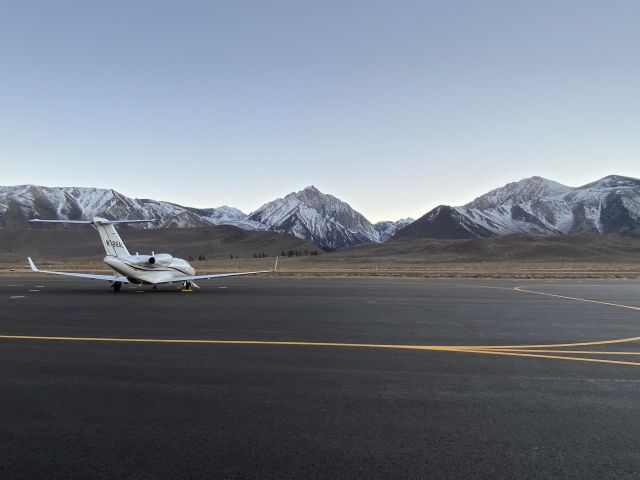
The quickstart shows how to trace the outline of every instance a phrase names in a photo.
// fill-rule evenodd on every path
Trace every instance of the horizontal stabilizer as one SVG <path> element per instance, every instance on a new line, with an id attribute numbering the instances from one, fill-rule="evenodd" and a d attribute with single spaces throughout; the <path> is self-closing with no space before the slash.
<path id="1" fill-rule="evenodd" d="M 32 223 L 57 223 L 78 224 L 92 224 L 93 222 L 94 221 L 84 220 L 47 220 L 37 219 L 33 219 L 29 221 Z"/>
<path id="2" fill-rule="evenodd" d="M 96 223 L 99 223 L 104 225 L 115 224 L 139 223 L 146 223 L 153 222 L 157 219 L 147 219 L 143 220 L 96 220 Z"/>
<path id="3" fill-rule="evenodd" d="M 106 225 L 115 224 L 138 223 L 146 223 L 153 222 L 157 219 L 130 220 L 109 220 L 97 217 L 92 220 L 53 220 L 33 219 L 29 221 L 32 223 L 52 223 L 75 224 L 99 224 Z"/>

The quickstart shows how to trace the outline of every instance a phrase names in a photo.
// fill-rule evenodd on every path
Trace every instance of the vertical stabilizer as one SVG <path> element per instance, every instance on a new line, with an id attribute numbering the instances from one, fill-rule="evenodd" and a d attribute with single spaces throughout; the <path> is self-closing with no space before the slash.
<path id="1" fill-rule="evenodd" d="M 130 255 L 127 249 L 112 223 L 105 219 L 95 217 L 93 222 L 100 236 L 107 255 L 118 257 L 124 257 Z"/>

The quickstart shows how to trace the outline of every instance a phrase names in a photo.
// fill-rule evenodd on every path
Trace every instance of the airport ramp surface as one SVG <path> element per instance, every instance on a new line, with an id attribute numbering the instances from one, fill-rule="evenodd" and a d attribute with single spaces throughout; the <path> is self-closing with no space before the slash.
<path id="1" fill-rule="evenodd" d="M 209 282 L 200 290 L 185 294 L 169 287 L 156 290 L 133 285 L 116 295 L 100 284 L 33 275 L 0 277 L 0 346 L 3 360 L 0 381 L 0 477 L 5 478 L 499 478 L 635 478 L 640 464 L 640 417 L 636 414 L 640 388 L 640 284 L 629 281 L 567 281 L 245 278 Z"/>

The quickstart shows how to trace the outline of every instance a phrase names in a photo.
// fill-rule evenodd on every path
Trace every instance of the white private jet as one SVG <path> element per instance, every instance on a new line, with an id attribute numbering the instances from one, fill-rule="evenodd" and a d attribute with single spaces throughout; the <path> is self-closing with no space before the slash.
<path id="1" fill-rule="evenodd" d="M 182 283 L 183 291 L 191 291 L 191 285 L 199 288 L 194 282 L 198 280 L 268 273 L 274 272 L 277 268 L 278 257 L 273 270 L 261 271 L 197 275 L 195 270 L 186 260 L 173 257 L 169 254 L 131 255 L 115 229 L 114 224 L 151 222 L 155 220 L 109 220 L 95 216 L 92 220 L 81 221 L 59 220 L 30 220 L 34 223 L 56 223 L 91 224 L 97 229 L 106 252 L 104 262 L 117 273 L 113 275 L 101 275 L 80 273 L 39 270 L 29 256 L 28 260 L 31 270 L 36 272 L 112 282 L 113 291 L 119 292 L 123 283 L 142 284 L 149 284 L 155 286 L 162 284 Z"/>

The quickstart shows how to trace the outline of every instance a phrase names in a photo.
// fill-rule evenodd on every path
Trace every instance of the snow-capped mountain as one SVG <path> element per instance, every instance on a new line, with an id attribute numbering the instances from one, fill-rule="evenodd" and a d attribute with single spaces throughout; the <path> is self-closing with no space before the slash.
<path id="1" fill-rule="evenodd" d="M 313 186 L 269 203 L 249 215 L 235 208 L 227 206 L 203 209 L 187 207 L 168 202 L 145 199 L 133 199 L 110 189 L 67 187 L 46 187 L 29 185 L 0 187 L 0 228 L 23 227 L 33 218 L 79 220 L 99 216 L 111 219 L 141 219 L 156 218 L 154 224 L 136 224 L 129 228 L 169 227 L 184 228 L 214 225 L 231 225 L 248 230 L 271 230 L 276 232 L 292 234 L 301 239 L 312 241 L 321 248 L 334 249 L 356 244 L 385 240 L 408 221 L 392 222 L 382 222 L 374 227 L 370 222 L 344 202 L 330 195 L 323 194 Z"/>
<path id="2" fill-rule="evenodd" d="M 325 249 L 336 249 L 351 245 L 364 243 L 379 242 L 380 238 L 375 228 L 367 219 L 344 202 L 332 196 L 321 192 L 313 186 L 309 186 L 302 191 L 291 193 L 283 198 L 279 198 L 264 205 L 249 215 L 249 220 L 265 225 L 269 230 L 292 234 L 299 238 L 308 240 Z"/>
<path id="3" fill-rule="evenodd" d="M 67 187 L 45 187 L 29 185 L 0 187 L 0 227 L 17 227 L 26 225 L 31 218 L 79 220 L 100 216 L 112 219 L 135 219 L 156 218 L 155 227 L 192 227 L 221 224 L 238 226 L 247 229 L 265 229 L 261 225 L 252 223 L 242 211 L 226 206 L 208 209 L 198 209 L 180 206 L 172 203 L 145 199 L 132 199 L 110 189 Z M 144 228 L 148 225 L 140 224 L 137 228 Z"/>
<path id="4" fill-rule="evenodd" d="M 100 216 L 112 219 L 157 219 L 153 227 L 174 227 L 183 228 L 214 225 L 232 225 L 243 229 L 266 230 L 291 234 L 301 239 L 308 240 L 325 249 L 336 249 L 356 244 L 386 241 L 390 237 L 472 238 L 519 233 L 546 235 L 573 233 L 640 233 L 640 180 L 622 176 L 610 176 L 575 189 L 540 177 L 528 178 L 491 191 L 460 207 L 439 206 L 414 222 L 410 219 L 372 224 L 362 215 L 336 197 L 322 193 L 313 186 L 270 202 L 248 215 L 233 207 L 199 209 L 151 199 L 133 199 L 110 189 L 67 187 L 45 187 L 29 185 L 0 187 L 0 228 L 24 227 L 32 218 L 77 220 Z M 149 228 L 146 223 L 129 228 Z"/>
<path id="5" fill-rule="evenodd" d="M 401 219 L 397 221 L 382 221 L 378 222 L 373 225 L 375 229 L 378 233 L 379 241 L 384 242 L 395 235 L 398 231 L 415 221 L 413 218 L 407 217 L 408 218 Z"/>
<path id="6" fill-rule="evenodd" d="M 542 235 L 577 233 L 605 233 L 640 234 L 640 180 L 621 176 L 609 176 L 575 189 L 540 177 L 531 177 L 494 190 L 461 207 L 439 206 L 396 234 L 396 238 L 417 237 L 446 238 L 468 238 L 519 233 Z"/>

